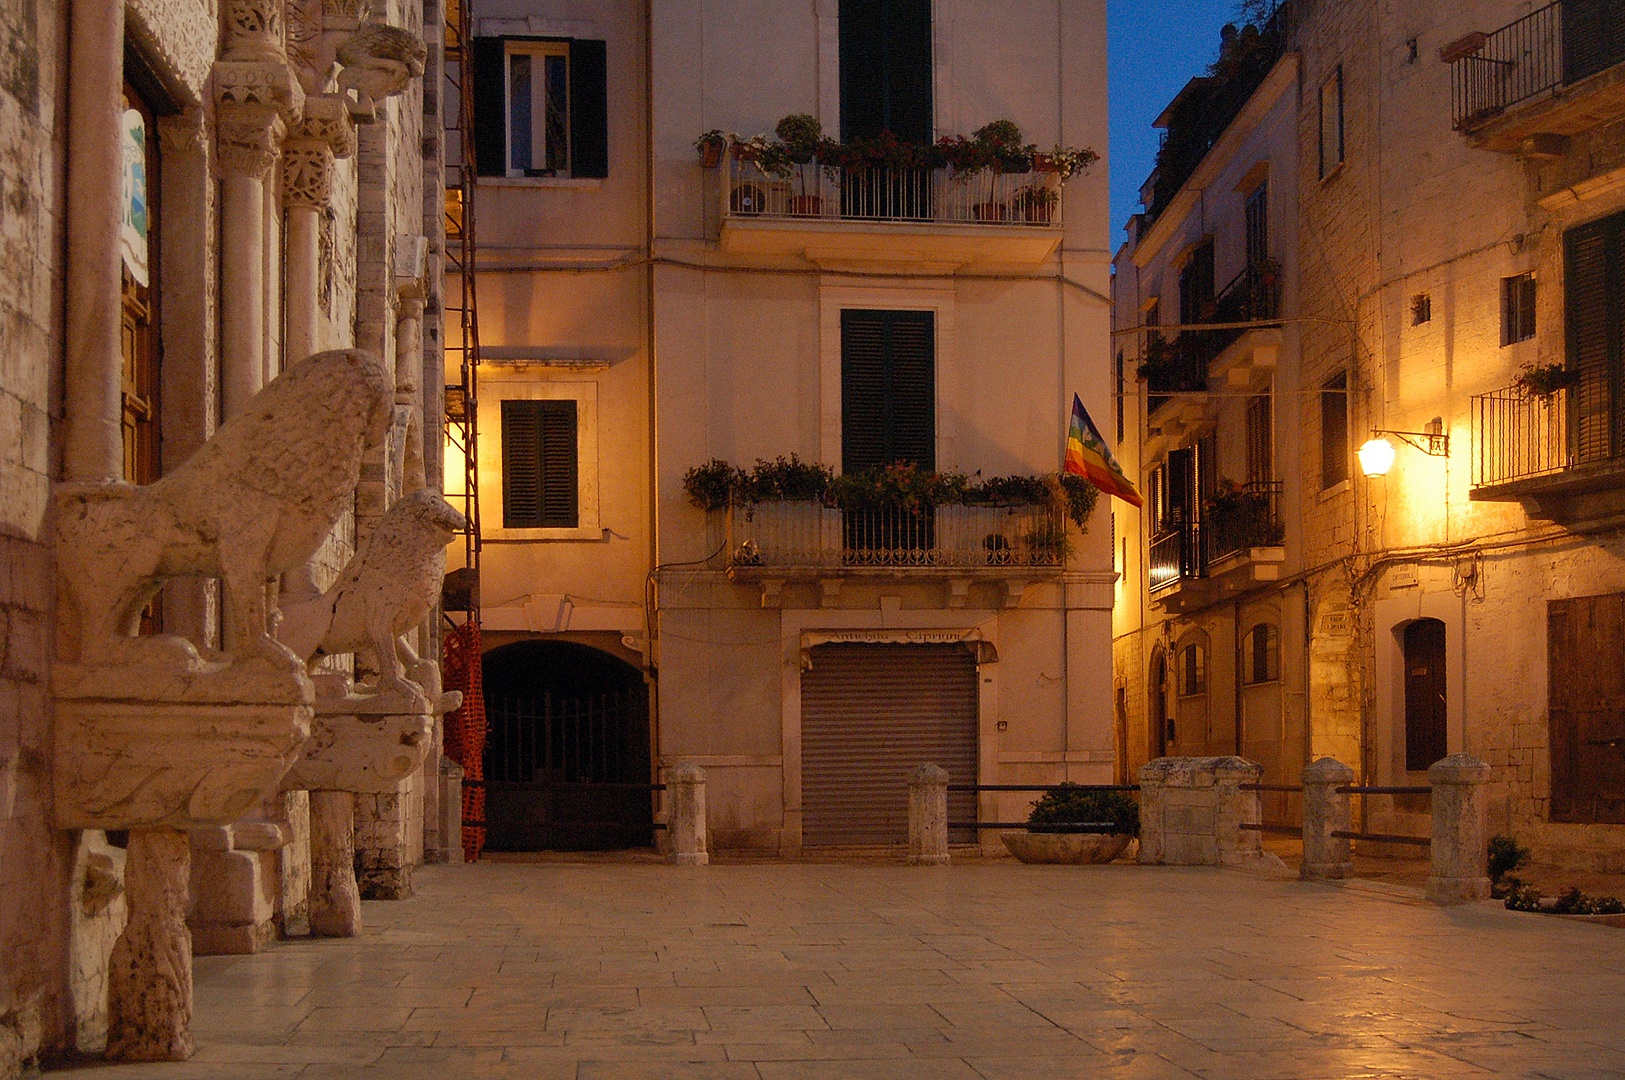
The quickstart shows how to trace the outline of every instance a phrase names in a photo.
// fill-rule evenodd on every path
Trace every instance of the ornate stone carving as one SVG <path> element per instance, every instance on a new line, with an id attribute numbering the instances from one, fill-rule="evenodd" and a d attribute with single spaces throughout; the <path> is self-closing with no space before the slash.
<path id="1" fill-rule="evenodd" d="M 138 614 L 167 576 L 219 576 L 224 580 L 228 612 L 244 641 L 243 655 L 268 660 L 273 669 L 303 674 L 303 661 L 270 635 L 276 605 L 268 602 L 265 582 L 309 559 L 347 508 L 358 481 L 363 447 L 381 441 L 392 419 L 394 375 L 377 357 L 357 350 L 336 350 L 315 355 L 289 368 L 256 395 L 244 412 L 228 420 L 189 460 L 150 486 L 141 487 L 121 482 L 60 485 L 57 492 L 57 530 L 64 659 L 106 666 L 167 655 L 167 669 L 182 674 L 200 661 L 194 648 L 179 638 L 129 638 Z"/>
<path id="2" fill-rule="evenodd" d="M 282 0 L 226 0 L 226 55 L 232 59 L 253 59 L 276 60 L 284 59 L 282 18 Z"/>
<path id="3" fill-rule="evenodd" d="M 130 838 L 125 869 L 130 921 L 113 946 L 110 968 L 107 1057 L 118 1061 L 184 1060 L 194 1052 L 190 1026 L 192 1007 L 192 966 L 191 939 L 183 917 L 187 906 L 190 854 L 187 835 L 171 830 L 135 832 Z"/>
<path id="4" fill-rule="evenodd" d="M 142 47 L 146 55 L 154 59 L 158 68 L 186 90 L 189 105 L 202 104 L 205 86 L 216 51 L 218 24 L 213 5 L 197 0 L 126 0 L 126 25 L 129 36 Z"/>
<path id="5" fill-rule="evenodd" d="M 344 66 L 338 77 L 339 88 L 355 90 L 359 108 L 363 115 L 374 115 L 374 102 L 404 92 L 413 79 L 423 74 L 427 50 L 422 40 L 406 30 L 378 23 L 363 23 L 337 48 L 336 59 Z"/>
<path id="6" fill-rule="evenodd" d="M 401 658 L 414 667 L 421 661 L 403 635 L 421 622 L 438 597 L 442 578 L 444 548 L 464 525 L 462 515 L 436 493 L 425 489 L 402 498 L 384 515 L 330 589 L 319 597 L 289 607 L 281 638 L 295 653 L 312 658 L 370 647 L 377 656 L 381 689 L 421 695 L 423 688 L 406 678 Z"/>
<path id="7" fill-rule="evenodd" d="M 297 129 L 299 136 L 321 141 L 328 145 L 336 159 L 352 157 L 357 147 L 356 125 L 350 116 L 344 99 L 336 94 L 305 98 L 303 118 Z"/>
<path id="8" fill-rule="evenodd" d="M 326 143 L 310 139 L 288 140 L 283 149 L 282 166 L 283 195 L 286 206 L 319 209 L 328 206 L 332 192 L 332 171 L 333 155 Z"/>

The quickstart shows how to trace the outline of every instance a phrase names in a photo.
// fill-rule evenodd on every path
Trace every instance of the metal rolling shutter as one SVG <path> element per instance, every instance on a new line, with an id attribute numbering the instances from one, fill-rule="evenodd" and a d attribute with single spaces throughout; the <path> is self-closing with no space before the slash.
<path id="1" fill-rule="evenodd" d="M 974 657 L 959 645 L 897 645 L 831 644 L 812 649 L 812 668 L 802 674 L 802 774 L 803 844 L 810 846 L 907 842 L 907 774 L 927 761 L 946 769 L 953 783 L 977 782 L 978 675 Z M 969 793 L 949 795 L 949 820 L 975 820 L 975 796 Z M 955 840 L 975 839 L 968 831 Z"/>

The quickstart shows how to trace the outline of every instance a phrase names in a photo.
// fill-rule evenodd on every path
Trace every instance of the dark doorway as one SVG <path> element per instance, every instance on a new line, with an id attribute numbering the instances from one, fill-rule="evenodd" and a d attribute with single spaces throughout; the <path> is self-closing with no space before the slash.
<path id="1" fill-rule="evenodd" d="M 653 804 L 650 787 L 649 698 L 640 670 L 601 650 L 567 641 L 526 641 L 496 648 L 485 654 L 483 675 L 488 731 L 484 761 L 488 831 L 486 848 L 495 851 L 604 850 L 646 846 L 652 844 Z"/>
<path id="2" fill-rule="evenodd" d="M 1148 686 L 1148 756 L 1153 760 L 1166 755 L 1168 746 L 1174 738 L 1167 708 L 1167 677 L 1165 651 L 1159 646 L 1153 650 L 1150 664 Z"/>
<path id="3" fill-rule="evenodd" d="M 1405 735 L 1406 767 L 1407 771 L 1425 771 L 1434 763 L 1447 755 L 1446 642 L 1446 625 L 1438 619 L 1425 618 L 1409 623 L 1403 631 L 1403 650 L 1405 674 Z"/>

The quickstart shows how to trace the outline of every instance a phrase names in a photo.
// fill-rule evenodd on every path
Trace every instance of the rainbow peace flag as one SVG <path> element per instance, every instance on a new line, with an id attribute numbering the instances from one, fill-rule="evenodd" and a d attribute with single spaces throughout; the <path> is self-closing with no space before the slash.
<path id="1" fill-rule="evenodd" d="M 1074 398 L 1065 454 L 1064 472 L 1085 478 L 1102 492 L 1121 498 L 1137 507 L 1142 506 L 1143 500 L 1116 462 L 1077 394 Z"/>

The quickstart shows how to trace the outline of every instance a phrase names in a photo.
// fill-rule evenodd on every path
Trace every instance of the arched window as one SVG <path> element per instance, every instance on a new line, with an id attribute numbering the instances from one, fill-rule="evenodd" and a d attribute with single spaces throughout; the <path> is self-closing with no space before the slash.
<path id="1" fill-rule="evenodd" d="M 1279 631 L 1276 626 L 1266 623 L 1258 623 L 1244 636 L 1243 649 L 1243 684 L 1250 685 L 1276 681 L 1280 679 L 1280 658 Z"/>
<path id="2" fill-rule="evenodd" d="M 1205 646 L 1198 642 L 1191 642 L 1180 647 L 1178 654 L 1178 692 L 1180 696 L 1191 696 L 1205 694 L 1207 690 L 1206 651 Z"/>

